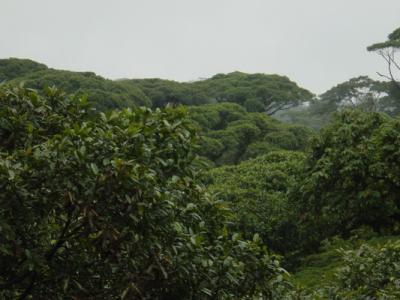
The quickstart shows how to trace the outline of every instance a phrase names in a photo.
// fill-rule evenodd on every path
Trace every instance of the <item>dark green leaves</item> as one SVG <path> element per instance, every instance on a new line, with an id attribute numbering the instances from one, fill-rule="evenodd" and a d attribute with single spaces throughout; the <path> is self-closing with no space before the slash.
<path id="1" fill-rule="evenodd" d="M 46 89 L 42 96 L 28 89 L 0 87 L 0 95 L 0 198 L 0 297 L 13 299 L 25 295 L 38 299 L 88 298 L 93 299 L 246 299 L 261 295 L 268 299 L 273 294 L 272 283 L 276 275 L 282 273 L 257 239 L 246 241 L 226 230 L 227 210 L 221 203 L 209 195 L 197 181 L 198 170 L 193 146 L 197 138 L 183 108 L 172 108 L 154 111 L 144 108 L 98 114 L 87 114 L 85 99 L 67 96 L 55 88 Z"/>
<path id="2" fill-rule="evenodd" d="M 293 193 L 293 202 L 298 203 L 307 224 L 315 223 L 322 238 L 332 234 L 345 233 L 361 225 L 369 225 L 377 230 L 393 225 L 399 213 L 399 203 L 398 199 L 400 174 L 399 170 L 400 160 L 399 152 L 400 128 L 398 119 L 391 119 L 383 114 L 375 113 L 364 113 L 360 111 L 344 111 L 336 116 L 333 122 L 321 132 L 321 136 L 314 140 L 312 149 L 303 172 L 304 176 L 298 187 Z"/>

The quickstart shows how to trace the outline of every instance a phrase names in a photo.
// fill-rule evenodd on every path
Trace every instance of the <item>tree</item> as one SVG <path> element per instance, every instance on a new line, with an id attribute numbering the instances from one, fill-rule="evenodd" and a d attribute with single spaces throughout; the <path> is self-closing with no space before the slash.
<path id="1" fill-rule="evenodd" d="M 320 95 L 318 101 L 311 102 L 310 109 L 311 113 L 324 116 L 329 117 L 332 113 L 351 108 L 354 109 L 360 109 L 366 111 L 382 111 L 389 112 L 393 108 L 388 104 L 389 92 L 389 88 L 386 82 L 375 81 L 366 76 L 360 76 L 339 84 Z"/>
<path id="2" fill-rule="evenodd" d="M 369 51 L 375 51 L 386 61 L 388 69 L 388 73 L 387 75 L 379 73 L 378 74 L 383 77 L 388 79 L 400 90 L 400 83 L 398 78 L 396 74 L 400 72 L 400 64 L 396 58 L 396 53 L 400 48 L 400 27 L 388 35 L 388 40 L 384 42 L 374 44 L 366 48 Z"/>
<path id="3" fill-rule="evenodd" d="M 279 111 L 291 108 L 311 99 L 313 95 L 308 91 L 299 87 L 296 83 L 283 76 L 262 74 L 248 74 L 240 72 L 234 72 L 227 74 L 218 74 L 208 79 L 190 82 L 180 82 L 157 79 L 149 79 L 123 80 L 141 89 L 152 101 L 154 107 L 160 107 L 164 106 L 168 103 L 175 103 L 189 105 L 198 105 L 216 103 L 231 102 L 244 106 L 248 112 L 264 112 L 271 116 Z"/>
<path id="4" fill-rule="evenodd" d="M 248 74 L 240 72 L 234 72 L 226 74 L 218 74 L 208 79 L 194 83 L 203 88 L 209 96 L 219 102 L 234 102 L 246 107 L 250 111 L 264 112 L 271 116 L 279 111 L 295 107 L 313 98 L 313 95 L 307 90 L 300 87 L 294 82 L 283 76 L 263 74 Z"/>
<path id="5" fill-rule="evenodd" d="M 378 113 L 367 113 L 355 110 L 345 110 L 335 116 L 332 122 L 314 140 L 303 171 L 303 178 L 292 191 L 292 205 L 297 205 L 304 229 L 305 240 L 319 241 L 335 234 L 346 234 L 350 231 L 362 225 L 368 225 L 378 231 L 392 226 L 400 216 L 400 203 L 398 197 L 400 190 L 400 156 L 398 150 L 400 146 L 400 124 L 398 119 L 392 119 L 386 115 Z"/>
<path id="6" fill-rule="evenodd" d="M 183 109 L 175 108 L 152 111 L 146 108 L 129 109 L 93 115 L 85 98 L 67 96 L 55 88 L 46 89 L 41 94 L 26 88 L 9 88 L 1 86 L 0 94 L 0 297 L 8 299 L 117 299 L 252 299 L 256 296 L 272 300 L 285 286 L 279 264 L 260 243 L 257 237 L 249 241 L 228 230 L 226 224 L 229 214 L 224 204 L 207 193 L 197 180 L 198 171 L 193 147 L 196 137 Z"/>

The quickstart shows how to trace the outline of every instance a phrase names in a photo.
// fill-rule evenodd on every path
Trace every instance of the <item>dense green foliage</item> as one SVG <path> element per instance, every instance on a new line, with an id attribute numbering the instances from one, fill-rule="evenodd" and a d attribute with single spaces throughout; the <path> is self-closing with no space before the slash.
<path id="1" fill-rule="evenodd" d="M 4 298 L 63 299 L 67 298 L 114 299 L 253 299 L 253 295 L 272 300 L 285 287 L 278 262 L 267 252 L 258 239 L 244 240 L 237 234 L 231 234 L 225 224 L 229 213 L 223 203 L 210 196 L 196 181 L 195 159 L 192 149 L 195 136 L 182 109 L 166 109 L 153 112 L 148 109 L 127 110 L 98 115 L 87 115 L 88 107 L 84 98 L 66 96 L 56 89 L 46 89 L 41 96 L 33 90 L 1 87 L 0 92 L 0 191 L 0 295 Z"/>
<path id="2" fill-rule="evenodd" d="M 400 295 L 399 269 L 400 259 L 399 232 L 400 158 L 400 121 L 398 117 L 393 119 L 388 116 L 397 116 L 399 112 L 400 88 L 395 72 L 400 70 L 395 55 L 400 46 L 399 41 L 399 28 L 388 37 L 386 42 L 373 45 L 367 49 L 378 52 L 385 60 L 388 65 L 388 75 L 379 74 L 390 82 L 378 82 L 365 77 L 354 78 L 333 88 L 321 96 L 319 101 L 313 103 L 297 116 L 318 116 L 313 120 L 319 120 L 321 116 L 330 122 L 313 141 L 298 182 L 291 188 L 288 202 L 299 217 L 298 227 L 300 234 L 300 266 L 291 280 L 299 287 L 289 295 L 295 299 L 398 299 Z M 312 252 L 321 244 L 320 252 L 305 256 L 303 251 Z M 331 119 L 329 114 L 340 111 Z M 380 111 L 388 114 L 375 113 L 370 111 Z M 325 240 L 335 234 L 340 236 Z M 373 229 L 365 231 L 366 225 Z"/>
<path id="3" fill-rule="evenodd" d="M 211 191 L 216 192 L 231 205 L 234 212 L 230 226 L 250 236 L 255 233 L 272 249 L 286 256 L 288 266 L 295 270 L 294 266 L 308 264 L 302 258 L 308 253 L 315 251 L 325 238 L 338 234 L 345 238 L 355 229 L 365 225 L 371 226 L 378 236 L 384 232 L 395 234 L 400 218 L 399 214 L 400 174 L 398 167 L 400 163 L 400 121 L 380 113 L 354 110 L 341 110 L 313 140 L 310 148 L 305 155 L 297 153 L 271 152 L 267 155 L 243 162 L 235 166 L 224 166 L 208 171 L 205 177 Z M 346 273 L 347 268 L 336 272 L 337 267 L 353 262 L 357 264 L 356 256 L 361 250 L 349 252 L 342 258 L 337 251 L 344 242 L 331 245 L 323 260 L 301 272 L 295 272 L 296 283 L 306 283 L 315 285 L 315 289 L 310 291 L 301 286 L 285 296 L 289 299 L 352 299 L 353 295 L 359 297 L 353 299 L 365 299 L 367 294 L 365 290 L 394 295 L 397 290 L 385 285 L 394 276 L 392 271 L 385 272 L 377 267 L 374 279 L 383 282 L 380 289 L 364 280 L 345 288 L 345 279 L 353 269 Z M 366 252 L 365 260 L 374 255 L 375 248 Z M 357 243 L 357 247 L 364 249 L 365 240 Z M 399 260 L 395 255 L 389 263 L 394 264 Z M 327 276 L 324 285 L 318 276 Z M 203 124 L 213 124 L 209 119 L 205 119 Z M 381 259 L 389 253 L 383 252 L 382 256 L 375 255 Z M 313 256 L 320 257 L 320 253 Z"/>
<path id="4" fill-rule="evenodd" d="M 399 170 L 400 162 L 400 120 L 391 118 L 378 113 L 365 113 L 358 111 L 345 111 L 335 117 L 332 123 L 322 131 L 319 137 L 314 140 L 312 148 L 302 172 L 304 177 L 293 191 L 293 203 L 299 205 L 299 210 L 306 223 L 315 229 L 305 233 L 308 239 L 320 240 L 333 234 L 345 233 L 362 225 L 369 225 L 378 231 L 387 226 L 392 226 L 399 218 L 399 212 L 400 204 L 398 196 L 400 192 L 400 174 Z"/>
<path id="5" fill-rule="evenodd" d="M 287 192 L 295 183 L 301 169 L 301 164 L 304 158 L 304 154 L 295 152 L 283 151 L 275 151 L 244 162 L 238 165 L 221 167 L 209 170 L 204 179 L 208 182 L 210 191 L 218 193 L 219 197 L 229 203 L 234 213 L 231 226 L 245 235 L 250 237 L 256 234 L 273 250 L 283 253 L 293 250 L 296 243 L 295 228 L 296 224 L 292 218 L 292 210 L 287 200 Z"/>
<path id="6" fill-rule="evenodd" d="M 198 83 L 211 91 L 211 96 L 215 98 L 218 102 L 234 102 L 244 106 L 249 112 L 265 112 L 270 115 L 274 114 L 275 112 L 296 106 L 312 98 L 312 94 L 308 91 L 297 86 L 297 84 L 291 81 L 287 77 L 276 75 L 254 74 L 247 74 L 238 72 L 227 74 L 219 74 L 209 79 Z"/>
<path id="7" fill-rule="evenodd" d="M 355 251 L 353 250 L 341 250 L 344 262 L 344 266 L 337 271 L 336 278 L 333 286 L 329 287 L 329 293 L 339 299 L 400 299 L 400 267 L 399 263 L 400 259 L 400 241 L 398 240 L 395 242 L 387 242 L 386 244 L 373 247 L 365 244 Z"/>
<path id="8" fill-rule="evenodd" d="M 180 82 L 158 79 L 136 79 L 132 80 L 126 79 L 113 81 L 105 79 L 91 72 L 75 72 L 50 69 L 44 65 L 29 60 L 13 59 L 0 59 L 0 81 L 24 82 L 27 87 L 39 89 L 54 85 L 70 93 L 87 93 L 97 108 L 104 110 L 108 109 L 130 107 L 134 106 L 163 107 L 169 104 L 202 105 L 201 104 L 224 102 L 232 102 L 244 106 L 248 112 L 265 112 L 270 114 L 296 106 L 312 98 L 312 94 L 284 76 L 261 74 L 249 74 L 238 72 L 226 74 L 219 74 L 209 79 L 190 82 Z"/>
<path id="9" fill-rule="evenodd" d="M 275 75 L 257 74 L 248 74 L 240 72 L 234 72 L 227 74 L 218 74 L 208 79 L 186 83 L 181 83 L 157 79 L 131 80 L 130 82 L 142 89 L 156 107 L 164 106 L 168 103 L 178 103 L 190 105 L 195 105 L 219 102 L 231 102 L 236 103 L 244 107 L 248 112 L 265 112 L 271 115 L 278 111 L 297 106 L 306 101 L 312 99 L 312 94 L 308 91 L 297 86 L 297 84 L 289 80 L 287 77 Z"/>
<path id="10" fill-rule="evenodd" d="M 293 125 L 286 125 L 262 113 L 248 113 L 241 105 L 230 103 L 221 103 L 199 106 L 190 108 L 190 117 L 195 123 L 202 137 L 199 150 L 199 154 L 205 157 L 217 165 L 232 164 L 276 150 L 305 150 L 308 140 L 312 135 L 312 131 L 303 126 Z"/>
<path id="11" fill-rule="evenodd" d="M 324 242 L 318 253 L 306 256 L 302 260 L 302 265 L 293 275 L 290 279 L 298 289 L 294 294 L 300 299 L 343 299 L 347 300 L 354 299 L 397 299 L 399 291 L 398 287 L 399 269 L 398 265 L 399 259 L 399 236 L 377 234 L 366 226 L 352 232 L 351 238 L 345 240 L 339 237 L 335 237 Z"/>
<path id="12" fill-rule="evenodd" d="M 9 60 L 0 60 L 0 78 L 11 83 L 21 83 L 30 88 L 41 90 L 46 87 L 56 86 L 69 93 L 75 93 L 79 95 L 88 95 L 89 100 L 97 108 L 101 110 L 106 110 L 116 108 L 122 108 L 138 106 L 151 106 L 150 100 L 144 95 L 142 91 L 129 84 L 122 82 L 105 79 L 91 72 L 75 72 L 50 69 L 43 65 L 27 60 L 11 59 Z"/>
<path id="13" fill-rule="evenodd" d="M 23 59 L 11 58 L 9 59 L 0 59 L 0 82 L 12 79 L 23 76 L 34 72 L 46 70 L 48 68 L 44 65 L 28 59 Z"/>
<path id="14" fill-rule="evenodd" d="M 397 28 L 384 43 L 373 44 L 368 50 L 378 52 L 388 63 L 387 81 L 383 82 L 360 76 L 338 84 L 316 98 L 284 76 L 235 72 L 216 75 L 208 79 L 184 83 L 162 79 L 108 80 L 89 72 L 75 72 L 55 70 L 30 60 L 10 59 L 0 61 L 0 84 L 0 299 L 245 299 L 250 300 L 273 299 L 400 299 L 400 197 L 400 86 L 395 72 L 400 71 L 395 55 L 399 48 L 400 32 Z M 280 261 L 292 272 L 292 277 L 280 266 Z M 70 96 L 53 87 L 62 87 Z M 320 130 L 317 134 L 306 127 Z"/>

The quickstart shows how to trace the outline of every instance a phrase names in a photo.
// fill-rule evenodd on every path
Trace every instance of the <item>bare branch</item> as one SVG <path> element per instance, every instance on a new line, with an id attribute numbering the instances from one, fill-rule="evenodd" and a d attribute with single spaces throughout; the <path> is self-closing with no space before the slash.
<path id="1" fill-rule="evenodd" d="M 381 50 L 378 52 L 381 57 L 387 62 L 389 77 L 388 75 L 384 75 L 378 72 L 377 74 L 382 77 L 387 79 L 393 82 L 398 89 L 400 89 L 400 82 L 396 80 L 395 76 L 393 75 L 392 66 L 393 64 L 396 68 L 400 69 L 399 67 L 400 67 L 398 63 L 395 60 L 395 58 L 394 53 L 395 53 L 394 49 L 390 49 L 392 50 L 387 50 L 385 51 Z"/>

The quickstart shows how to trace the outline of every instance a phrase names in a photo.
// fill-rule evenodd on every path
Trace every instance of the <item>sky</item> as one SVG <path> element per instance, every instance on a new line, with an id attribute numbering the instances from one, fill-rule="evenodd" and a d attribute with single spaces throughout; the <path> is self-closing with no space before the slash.
<path id="1" fill-rule="evenodd" d="M 365 75 L 377 78 L 376 71 L 384 72 L 386 64 L 378 55 L 366 51 L 367 45 L 385 40 L 388 34 L 400 26 L 400 0 L 209 0 L 0 0 L 0 58 L 16 57 L 33 59 L 54 68 L 78 71 L 92 71 L 109 79 L 156 77 L 181 81 L 189 81 L 210 77 L 216 74 L 236 71 L 285 75 L 314 93 L 321 93 L 335 85 L 356 76 Z"/>

